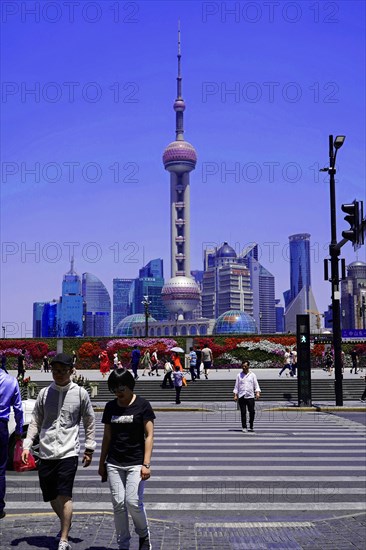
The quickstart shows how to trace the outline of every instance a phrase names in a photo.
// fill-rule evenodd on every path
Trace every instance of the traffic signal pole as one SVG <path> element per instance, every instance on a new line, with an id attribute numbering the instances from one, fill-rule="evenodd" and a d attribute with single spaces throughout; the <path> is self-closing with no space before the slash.
<path id="1" fill-rule="evenodd" d="M 331 242 L 329 248 L 329 252 L 331 260 L 331 274 L 332 296 L 333 326 L 333 343 L 334 359 L 335 381 L 335 397 L 337 406 L 343 406 L 343 385 L 342 362 L 341 316 L 340 313 L 340 299 L 339 260 L 341 244 L 337 244 L 336 217 L 335 177 L 336 170 L 335 168 L 336 150 L 334 153 L 333 135 L 329 135 L 329 160 L 330 160 L 328 172 L 330 176 L 330 201 L 331 223 Z"/>

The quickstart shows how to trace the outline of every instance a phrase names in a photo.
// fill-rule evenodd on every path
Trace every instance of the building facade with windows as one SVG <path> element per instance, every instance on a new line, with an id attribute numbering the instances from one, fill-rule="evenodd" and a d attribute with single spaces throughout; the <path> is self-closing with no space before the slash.
<path id="1" fill-rule="evenodd" d="M 58 336 L 63 337 L 74 337 L 83 336 L 83 326 L 84 306 L 82 292 L 82 285 L 80 277 L 74 270 L 74 262 L 72 258 L 70 270 L 64 275 L 62 285 L 62 294 L 59 306 L 59 330 Z"/>
<path id="2" fill-rule="evenodd" d="M 361 261 L 354 261 L 347 268 L 347 278 L 341 282 L 341 317 L 342 329 L 347 329 L 351 330 L 358 329 L 366 329 L 366 263 Z"/>
<path id="3" fill-rule="evenodd" d="M 130 315 L 131 311 L 129 295 L 133 281 L 133 279 L 115 278 L 113 280 L 113 326 L 112 333 L 115 334 L 116 328 L 120 321 L 126 317 Z"/>
<path id="4" fill-rule="evenodd" d="M 312 291 L 311 284 L 310 244 L 310 234 L 304 233 L 289 236 L 290 274 L 290 289 L 284 292 L 285 310 L 285 332 L 296 333 L 296 317 L 300 314 L 306 314 L 310 311 L 317 312 L 318 310 L 315 298 Z M 310 314 L 310 330 L 313 334 L 319 332 L 319 328 L 317 325 L 317 318 L 315 314 Z"/>
<path id="5" fill-rule="evenodd" d="M 84 336 L 97 337 L 110 336 L 111 332 L 111 302 L 109 293 L 105 286 L 99 278 L 92 274 L 87 272 L 82 274 L 82 295 L 84 302 L 84 325 L 83 330 Z"/>

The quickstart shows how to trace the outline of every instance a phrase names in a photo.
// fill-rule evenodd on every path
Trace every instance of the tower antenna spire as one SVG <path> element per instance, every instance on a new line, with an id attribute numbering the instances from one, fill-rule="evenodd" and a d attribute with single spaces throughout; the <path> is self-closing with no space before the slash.
<path id="1" fill-rule="evenodd" d="M 178 52 L 177 56 L 178 60 L 178 66 L 177 87 L 177 99 L 182 99 L 182 87 L 181 66 L 181 46 L 180 25 L 180 20 L 178 20 Z"/>
<path id="2" fill-rule="evenodd" d="M 177 55 L 178 63 L 177 86 L 177 97 L 174 104 L 174 109 L 176 113 L 176 141 L 184 141 L 183 115 L 185 107 L 184 101 L 182 97 L 182 87 L 181 64 L 181 43 L 180 24 L 180 20 L 178 20 L 178 51 Z"/>

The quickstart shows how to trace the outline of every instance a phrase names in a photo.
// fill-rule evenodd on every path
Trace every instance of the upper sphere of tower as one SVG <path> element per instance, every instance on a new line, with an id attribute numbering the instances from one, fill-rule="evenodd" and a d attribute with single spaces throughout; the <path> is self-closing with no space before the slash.
<path id="1" fill-rule="evenodd" d="M 163 162 L 166 170 L 176 172 L 182 172 L 194 170 L 195 168 L 197 160 L 197 155 L 193 146 L 187 141 L 182 140 L 180 141 L 174 141 L 167 146 L 163 154 Z"/>
<path id="2" fill-rule="evenodd" d="M 179 111 L 184 111 L 186 107 L 185 103 L 183 99 L 176 99 L 174 103 L 173 107 L 176 112 Z"/>

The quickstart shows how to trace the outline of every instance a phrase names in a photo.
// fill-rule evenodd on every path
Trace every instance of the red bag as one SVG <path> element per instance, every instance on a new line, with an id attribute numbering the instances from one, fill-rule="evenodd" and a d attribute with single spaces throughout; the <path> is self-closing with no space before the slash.
<path id="1" fill-rule="evenodd" d="M 23 472 L 37 469 L 36 468 L 36 464 L 33 455 L 29 452 L 28 459 L 28 463 L 24 464 L 21 459 L 21 457 L 23 450 L 23 444 L 22 440 L 17 440 L 15 444 L 13 462 L 13 467 L 16 472 Z"/>

